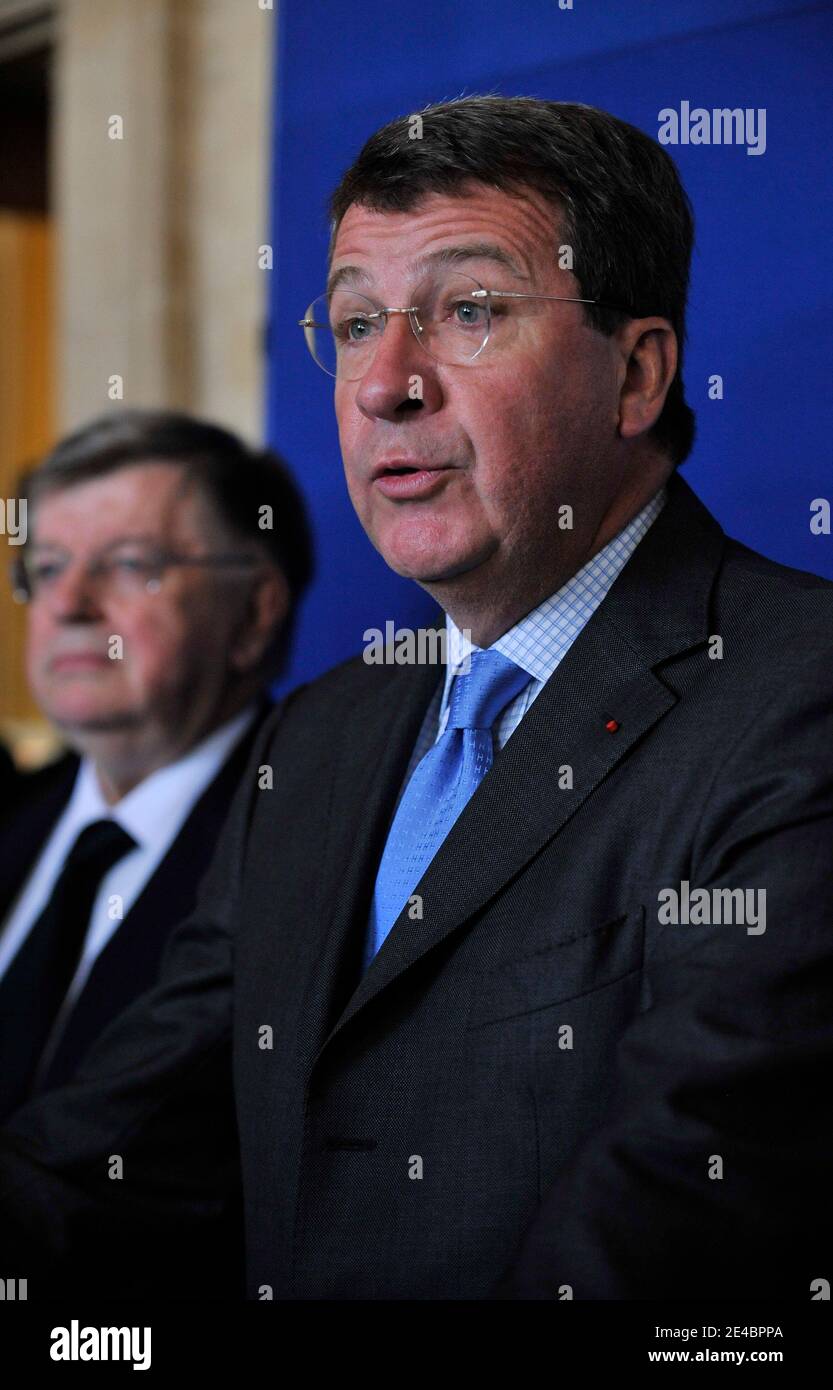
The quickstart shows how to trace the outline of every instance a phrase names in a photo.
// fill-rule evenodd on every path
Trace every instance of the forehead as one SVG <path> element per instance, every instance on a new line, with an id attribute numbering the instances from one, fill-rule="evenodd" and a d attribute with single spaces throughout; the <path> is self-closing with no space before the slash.
<path id="1" fill-rule="evenodd" d="M 334 243 L 330 279 L 352 265 L 367 279 L 376 279 L 387 273 L 418 273 L 430 265 L 431 258 L 458 247 L 466 260 L 467 248 L 480 248 L 485 254 L 477 256 L 478 263 L 493 261 L 495 266 L 520 278 L 532 278 L 555 263 L 560 221 L 558 208 L 532 189 L 514 195 L 473 181 L 453 194 L 431 193 L 409 211 L 381 212 L 353 203 L 342 218 Z M 497 258 L 485 253 L 494 247 Z"/>
<path id="2" fill-rule="evenodd" d="M 41 542 L 71 539 L 74 544 L 88 540 L 102 543 L 126 535 L 181 534 L 204 530 L 207 518 L 203 497 L 197 485 L 176 462 L 149 461 L 129 465 L 98 477 L 84 480 L 45 494 L 37 499 L 33 519 L 36 539 Z"/>

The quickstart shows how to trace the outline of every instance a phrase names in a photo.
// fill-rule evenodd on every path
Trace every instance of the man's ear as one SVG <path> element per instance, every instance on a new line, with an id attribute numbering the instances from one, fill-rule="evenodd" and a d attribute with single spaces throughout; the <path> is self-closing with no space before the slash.
<path id="1" fill-rule="evenodd" d="M 229 654 L 229 661 L 234 670 L 245 673 L 256 668 L 288 616 L 290 605 L 290 593 L 288 584 L 282 572 L 273 565 L 263 567 L 263 571 L 253 582 L 249 593 L 247 607 Z"/>
<path id="2" fill-rule="evenodd" d="M 630 320 L 616 335 L 622 358 L 623 369 L 619 397 L 618 432 L 623 439 L 633 438 L 651 429 L 661 414 L 667 393 L 676 373 L 678 358 L 676 334 L 668 320 L 656 317 Z"/>

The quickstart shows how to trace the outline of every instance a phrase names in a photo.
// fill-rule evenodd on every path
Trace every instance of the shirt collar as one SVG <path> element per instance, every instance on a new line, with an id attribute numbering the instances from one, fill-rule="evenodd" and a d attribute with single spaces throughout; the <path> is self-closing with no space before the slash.
<path id="1" fill-rule="evenodd" d="M 88 758 L 82 759 L 67 812 L 75 834 L 98 819 L 113 819 L 142 847 L 153 847 L 170 843 L 192 809 L 199 796 L 212 780 L 234 746 L 257 714 L 257 706 L 254 702 L 215 730 L 180 758 L 153 772 L 111 807 L 104 799 L 93 762 Z"/>
<path id="2" fill-rule="evenodd" d="M 529 673 L 531 678 L 542 683 L 548 680 L 579 633 L 606 595 L 638 544 L 661 511 L 666 502 L 666 489 L 662 485 L 639 513 L 557 591 L 546 599 L 492 644 L 492 649 L 499 651 Z M 452 680 L 460 669 L 467 666 L 467 660 L 472 651 L 479 650 L 456 625 L 450 615 L 446 614 L 448 660 L 439 717 L 442 722 L 447 708 Z"/>

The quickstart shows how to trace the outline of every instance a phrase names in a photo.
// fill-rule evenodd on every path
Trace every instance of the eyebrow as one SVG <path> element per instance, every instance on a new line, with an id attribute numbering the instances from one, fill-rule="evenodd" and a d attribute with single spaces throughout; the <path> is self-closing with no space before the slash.
<path id="1" fill-rule="evenodd" d="M 490 260 L 506 269 L 518 279 L 525 281 L 530 279 L 504 249 L 495 243 L 482 241 L 440 248 L 419 258 L 413 265 L 414 272 L 419 273 L 437 266 L 460 264 L 477 259 Z M 347 281 L 367 285 L 373 278 L 366 268 L 344 264 L 329 276 L 326 293 L 330 294 L 338 287 Z"/>
<path id="2" fill-rule="evenodd" d="M 125 534 L 105 543 L 101 548 L 103 552 L 121 545 L 134 544 L 147 544 L 159 546 L 159 538 L 150 533 L 138 532 Z M 30 550 L 52 550 L 63 551 L 67 554 L 71 553 L 66 546 L 59 542 L 46 539 L 39 540 L 33 537 L 30 546 Z"/>

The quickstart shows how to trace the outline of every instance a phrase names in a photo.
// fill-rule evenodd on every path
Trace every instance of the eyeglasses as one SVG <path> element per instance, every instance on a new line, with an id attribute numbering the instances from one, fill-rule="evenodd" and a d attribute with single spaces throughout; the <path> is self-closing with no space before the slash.
<path id="1" fill-rule="evenodd" d="M 470 366 L 479 358 L 494 330 L 494 319 L 509 312 L 510 306 L 494 301 L 541 300 L 598 305 L 627 314 L 624 308 L 593 299 L 489 289 L 463 273 L 443 277 L 429 276 L 414 291 L 412 306 L 379 308 L 372 300 L 350 288 L 339 287 L 314 299 L 300 322 L 307 346 L 318 366 L 332 377 L 358 381 L 370 367 L 390 315 L 407 315 L 416 341 L 435 360 L 449 366 Z"/>
<path id="2" fill-rule="evenodd" d="M 123 545 L 101 553 L 86 564 L 85 573 L 95 584 L 99 593 L 126 599 L 134 599 L 160 591 L 165 572 L 174 567 L 199 566 L 214 568 L 258 566 L 261 562 L 255 555 L 241 553 L 228 553 L 188 555 Z M 31 602 L 53 591 L 71 562 L 73 556 L 50 551 L 48 556 L 25 554 L 14 559 L 11 568 L 13 597 L 17 603 Z"/>

